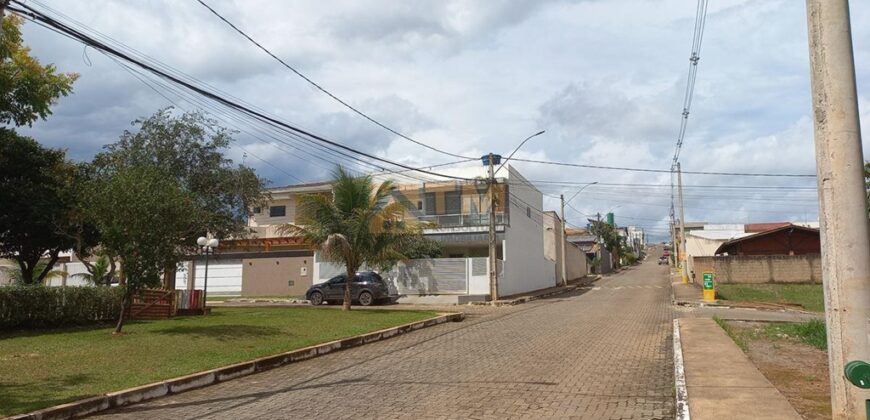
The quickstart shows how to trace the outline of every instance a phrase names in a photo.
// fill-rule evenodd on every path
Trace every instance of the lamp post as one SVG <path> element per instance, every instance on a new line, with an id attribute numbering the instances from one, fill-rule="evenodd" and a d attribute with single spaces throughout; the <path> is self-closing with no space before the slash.
<path id="1" fill-rule="evenodd" d="M 219 240 L 215 238 L 198 237 L 197 244 L 200 248 L 201 252 L 205 255 L 205 270 L 204 277 L 203 300 L 203 313 L 205 313 L 206 306 L 208 273 L 208 269 L 209 257 L 219 245 Z"/>
<path id="2" fill-rule="evenodd" d="M 567 286 L 566 250 L 565 250 L 567 243 L 567 221 L 565 217 L 565 205 L 571 203 L 569 202 L 587 187 L 598 183 L 597 181 L 587 184 L 582 187 L 567 200 L 564 199 L 564 195 L 560 195 L 561 203 L 562 232 L 561 255 L 561 266 L 562 284 Z"/>
<path id="3" fill-rule="evenodd" d="M 542 130 L 525 138 L 501 164 L 498 169 L 494 169 L 496 155 L 492 153 L 482 156 L 486 165 L 488 165 L 488 183 L 489 207 L 489 266 L 490 298 L 493 302 L 498 300 L 498 286 L 496 244 L 496 228 L 495 217 L 496 213 L 494 185 L 496 184 L 495 176 L 506 164 L 509 159 L 530 139 L 543 134 L 546 132 Z M 505 209 L 510 204 L 504 202 Z M 505 198 L 507 193 L 505 189 Z M 502 157 L 498 156 L 499 160 Z"/>

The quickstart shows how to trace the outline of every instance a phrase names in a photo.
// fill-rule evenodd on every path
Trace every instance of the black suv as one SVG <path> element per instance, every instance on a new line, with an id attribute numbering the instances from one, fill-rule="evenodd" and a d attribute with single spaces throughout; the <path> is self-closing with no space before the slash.
<path id="1" fill-rule="evenodd" d="M 351 285 L 352 300 L 363 306 L 368 306 L 378 301 L 387 301 L 394 302 L 399 297 L 390 293 L 389 288 L 380 275 L 374 272 L 358 272 L 353 278 Z M 339 303 L 343 301 L 347 274 L 341 274 L 323 283 L 316 284 L 309 288 L 305 295 L 312 305 L 319 305 L 324 302 L 331 303 Z"/>

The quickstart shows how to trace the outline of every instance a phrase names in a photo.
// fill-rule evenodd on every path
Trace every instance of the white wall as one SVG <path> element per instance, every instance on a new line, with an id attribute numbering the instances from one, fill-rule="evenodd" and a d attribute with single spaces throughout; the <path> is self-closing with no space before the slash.
<path id="1" fill-rule="evenodd" d="M 541 192 L 530 186 L 527 180 L 509 165 L 508 166 L 510 184 L 509 188 L 510 204 L 510 226 L 505 230 L 504 253 L 505 269 L 504 276 L 499 281 L 499 296 L 506 296 L 555 286 L 555 262 L 547 260 L 544 254 L 544 240 L 543 236 L 544 222 L 542 212 L 543 201 Z M 530 216 L 527 216 L 527 207 L 530 207 Z"/>
<path id="2" fill-rule="evenodd" d="M 207 294 L 222 295 L 240 295 L 242 288 L 242 264 L 241 260 L 222 260 L 218 261 L 210 261 L 208 269 L 208 285 Z M 188 281 L 187 262 L 182 262 L 176 272 L 176 289 L 187 289 L 188 285 Z M 195 289 L 202 289 L 204 285 L 205 275 L 205 265 L 204 261 L 196 261 L 195 285 Z"/>

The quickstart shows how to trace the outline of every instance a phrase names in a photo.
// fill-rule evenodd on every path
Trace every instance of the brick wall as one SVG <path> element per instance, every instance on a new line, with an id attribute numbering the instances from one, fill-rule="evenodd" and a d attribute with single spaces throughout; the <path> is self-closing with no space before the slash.
<path id="1" fill-rule="evenodd" d="M 715 272 L 716 282 L 727 283 L 821 283 L 821 266 L 820 255 L 798 255 L 796 256 L 731 256 L 693 257 L 694 271 L 697 282 L 701 277 L 703 272 Z"/>

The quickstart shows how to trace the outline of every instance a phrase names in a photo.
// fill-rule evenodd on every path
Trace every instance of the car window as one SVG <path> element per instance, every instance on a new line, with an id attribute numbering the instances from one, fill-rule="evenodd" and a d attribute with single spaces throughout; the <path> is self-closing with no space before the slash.
<path id="1" fill-rule="evenodd" d="M 345 281 L 346 275 L 340 275 L 333 278 L 328 281 L 331 284 L 335 284 L 344 283 Z"/>
<path id="2" fill-rule="evenodd" d="M 366 274 L 359 274 L 355 275 L 352 281 L 354 283 L 361 283 L 367 281 L 368 279 Z"/>

